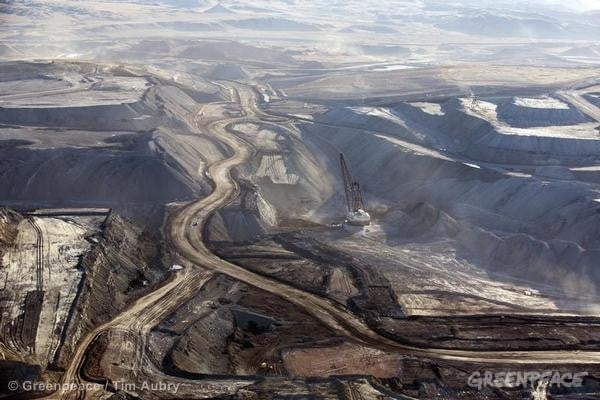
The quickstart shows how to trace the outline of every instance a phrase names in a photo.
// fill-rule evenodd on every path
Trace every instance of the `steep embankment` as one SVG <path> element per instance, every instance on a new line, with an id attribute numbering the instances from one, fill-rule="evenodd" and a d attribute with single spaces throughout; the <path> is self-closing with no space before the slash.
<path id="1" fill-rule="evenodd" d="M 228 206 L 218 210 L 211 218 L 207 233 L 207 239 L 212 242 L 246 242 L 251 241 L 267 232 L 277 224 L 278 216 L 277 212 L 273 206 L 266 201 L 259 192 L 257 187 L 252 185 L 248 182 L 244 182 L 241 186 L 241 192 L 240 197 Z"/>
<path id="2" fill-rule="evenodd" d="M 209 225 L 208 236 L 211 241 L 227 241 L 242 242 L 249 241 L 277 226 L 289 224 L 301 219 L 321 222 L 322 216 L 319 209 L 336 194 L 336 178 L 327 165 L 328 160 L 323 155 L 317 145 L 302 140 L 298 131 L 271 124 L 244 123 L 235 125 L 231 129 L 253 146 L 256 155 L 249 161 L 238 168 L 242 179 L 241 194 L 239 200 L 216 212 Z"/>
<path id="3" fill-rule="evenodd" d="M 84 275 L 77 298 L 73 307 L 56 363 L 59 368 L 66 367 L 78 340 L 94 327 L 111 319 L 129 303 L 164 278 L 165 270 L 162 264 L 162 255 L 159 241 L 112 212 L 105 221 L 102 234 L 97 240 L 97 244 L 82 258 L 81 265 L 84 271 Z"/>
<path id="4" fill-rule="evenodd" d="M 188 95 L 175 86 L 155 84 L 150 87 L 146 80 L 134 76 L 128 79 L 142 81 L 132 88 L 122 82 L 128 78 L 120 77 L 117 82 L 122 85 L 97 87 L 92 84 L 63 93 L 59 91 L 55 94 L 42 95 L 39 100 L 35 101 L 35 92 L 28 96 L 11 101 L 0 102 L 0 122 L 6 124 L 32 126 L 48 126 L 99 131 L 145 131 L 160 125 L 181 126 L 185 121 L 185 116 L 195 110 L 197 104 Z"/>
<path id="5" fill-rule="evenodd" d="M 202 106 L 193 99 L 203 97 L 199 90 L 213 90 L 208 86 L 192 89 L 151 77 L 134 76 L 129 72 L 109 68 L 100 72 L 75 63 L 69 70 L 61 64 L 54 66 L 24 64 L 21 72 L 10 67 L 0 75 L 11 94 L 0 99 L 0 123 L 21 125 L 5 131 L 5 140 L 0 136 L 0 196 L 6 201 L 35 206 L 90 206 L 113 207 L 129 217 L 143 210 L 146 220 L 160 221 L 160 207 L 167 202 L 190 200 L 210 190 L 210 185 L 204 174 L 204 167 L 227 151 L 208 135 L 190 135 L 189 120 Z M 213 99 L 218 95 L 204 93 Z M 32 86 L 33 79 L 38 87 Z"/>
<path id="6" fill-rule="evenodd" d="M 23 204 L 50 206 L 108 206 L 126 209 L 130 205 L 145 205 L 162 204 L 169 201 L 190 199 L 205 189 L 207 185 L 202 185 L 202 179 L 195 174 L 191 175 L 162 148 L 152 145 L 160 139 L 155 134 L 130 134 L 121 136 L 113 140 L 110 146 L 98 148 L 80 148 L 74 147 L 54 148 L 34 148 L 27 146 L 10 145 L 0 148 L 0 157 L 4 160 L 0 178 L 0 196 L 6 201 L 17 201 Z M 157 185 L 161 185 L 161 191 L 156 190 Z"/>
<path id="7" fill-rule="evenodd" d="M 19 223 L 23 218 L 21 215 L 10 209 L 4 208 L 0 208 L 0 260 L 2 259 L 2 255 L 14 242 L 18 233 L 17 227 Z"/>
<path id="8" fill-rule="evenodd" d="M 507 123 L 511 126 L 521 128 L 551 126 L 566 126 L 586 123 L 592 120 L 572 105 L 563 102 L 555 97 L 547 96 L 533 98 L 519 97 L 499 98 L 494 100 L 497 105 L 497 110 L 498 119 Z"/>

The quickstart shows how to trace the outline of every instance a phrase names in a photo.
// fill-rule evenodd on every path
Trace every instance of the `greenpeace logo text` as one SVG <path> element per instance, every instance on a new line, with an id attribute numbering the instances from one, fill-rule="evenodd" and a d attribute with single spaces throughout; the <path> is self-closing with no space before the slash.
<path id="1" fill-rule="evenodd" d="M 538 383 L 543 383 L 550 387 L 578 387 L 582 386 L 584 377 L 588 375 L 588 372 L 581 372 L 573 373 L 548 370 L 549 371 L 501 371 L 497 372 L 487 371 L 477 371 L 469 376 L 467 384 L 471 387 L 481 390 L 486 387 L 493 388 L 514 388 L 518 387 L 527 388 L 535 388 Z"/>

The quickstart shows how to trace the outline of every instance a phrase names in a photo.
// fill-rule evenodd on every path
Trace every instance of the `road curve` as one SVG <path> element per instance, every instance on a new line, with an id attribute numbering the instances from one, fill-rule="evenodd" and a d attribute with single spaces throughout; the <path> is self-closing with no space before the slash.
<path id="1" fill-rule="evenodd" d="M 600 352 L 594 351 L 477 351 L 425 348 L 403 345 L 376 333 L 363 321 L 344 308 L 329 300 L 247 270 L 216 256 L 205 246 L 202 235 L 209 216 L 214 212 L 234 199 L 239 191 L 238 185 L 231 175 L 231 169 L 249 159 L 251 152 L 250 147 L 242 140 L 228 131 L 232 123 L 249 121 L 256 113 L 256 94 L 248 88 L 238 84 L 234 85 L 247 116 L 213 123 L 209 127 L 219 139 L 230 146 L 234 153 L 231 158 L 214 163 L 209 168 L 209 173 L 214 182 L 214 190 L 209 196 L 183 207 L 172 219 L 169 228 L 169 238 L 171 243 L 181 255 L 193 263 L 226 275 L 250 285 L 274 294 L 300 307 L 331 329 L 341 335 L 366 346 L 375 347 L 409 356 L 467 362 L 498 364 L 600 364 Z"/>
<path id="2" fill-rule="evenodd" d="M 593 104 L 583 97 L 585 94 L 592 93 L 600 91 L 600 86 L 594 86 L 592 87 L 581 90 L 561 91 L 557 92 L 558 96 L 562 97 L 566 102 L 573 104 L 577 108 L 583 113 L 600 123 L 600 110 L 597 106 Z"/>
<path id="3" fill-rule="evenodd" d="M 266 123 L 256 117 L 262 114 L 257 106 L 256 93 L 247 87 L 231 83 L 247 116 L 216 121 L 208 125 L 208 129 L 233 150 L 232 157 L 210 164 L 208 171 L 214 182 L 214 190 L 210 195 L 183 207 L 173 215 L 167 228 L 168 239 L 179 254 L 194 264 L 213 271 L 225 274 L 250 285 L 274 294 L 300 307 L 338 334 L 358 343 L 407 356 L 477 363 L 498 364 L 600 364 L 600 351 L 480 351 L 452 350 L 414 347 L 400 344 L 376 333 L 362 320 L 339 305 L 329 300 L 255 273 L 217 257 L 205 246 L 202 233 L 210 215 L 236 198 L 239 192 L 238 184 L 231 175 L 231 169 L 249 159 L 252 153 L 251 147 L 240 138 L 230 133 L 231 126 L 236 123 L 252 121 Z M 132 329 L 143 334 L 170 309 L 179 305 L 195 292 L 194 288 L 200 287 L 206 276 L 201 269 L 192 267 L 172 275 L 170 279 L 154 291 L 140 298 L 115 318 L 95 328 L 79 341 L 68 368 L 62 376 L 61 383 L 79 383 L 79 373 L 90 345 L 103 333 L 112 329 Z M 46 398 L 68 398 L 74 393 L 64 389 Z M 143 317 L 150 310 L 153 318 Z"/>
<path id="4" fill-rule="evenodd" d="M 159 288 L 134 302 L 130 307 L 113 319 L 97 327 L 83 337 L 78 343 L 70 362 L 69 366 L 61 378 L 61 390 L 46 397 L 50 399 L 62 399 L 74 397 L 81 397 L 82 393 L 78 391 L 69 390 L 69 385 L 73 383 L 79 383 L 79 372 L 84 362 L 87 351 L 96 338 L 105 332 L 116 327 L 125 322 L 134 320 L 141 315 L 153 304 L 158 302 L 170 293 L 174 293 L 176 288 L 180 288 L 189 277 L 185 271 L 173 275 L 170 280 Z"/>

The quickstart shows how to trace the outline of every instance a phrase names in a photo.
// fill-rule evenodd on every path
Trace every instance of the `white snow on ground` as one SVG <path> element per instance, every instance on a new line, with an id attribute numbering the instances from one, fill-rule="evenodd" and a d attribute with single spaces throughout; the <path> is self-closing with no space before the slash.
<path id="1" fill-rule="evenodd" d="M 436 115 L 441 116 L 445 115 L 444 111 L 442 109 L 441 104 L 436 103 L 422 102 L 416 102 L 412 103 L 407 103 L 410 105 L 414 107 L 418 108 L 424 112 L 429 114 L 432 115 Z"/>
<path id="2" fill-rule="evenodd" d="M 585 123 L 572 125 L 523 128 L 513 127 L 503 122 L 499 121 L 497 114 L 497 105 L 492 103 L 481 100 L 472 97 L 460 99 L 462 106 L 462 111 L 469 115 L 488 121 L 495 129 L 498 133 L 508 135 L 547 137 L 585 139 L 591 139 L 600 140 L 597 129 L 600 125 L 596 122 Z"/>
<path id="3" fill-rule="evenodd" d="M 395 145 L 393 146 L 400 147 L 412 151 L 417 154 L 426 155 L 435 158 L 450 161 L 456 161 L 442 154 L 435 150 L 431 149 L 415 144 L 404 141 L 397 138 L 381 134 L 376 134 L 373 136 L 383 139 Z"/>
<path id="4" fill-rule="evenodd" d="M 497 105 L 493 103 L 477 99 L 473 97 L 467 98 L 459 98 L 464 112 L 470 115 L 475 117 L 484 119 L 490 122 L 494 121 L 498 122 L 497 109 Z"/>
<path id="5" fill-rule="evenodd" d="M 78 53 L 69 53 L 67 54 L 61 54 L 56 57 L 56 58 L 60 58 L 73 59 L 82 56 L 82 54 Z"/>
<path id="6" fill-rule="evenodd" d="M 350 109 L 356 113 L 361 114 L 373 116 L 389 120 L 401 126 L 406 127 L 404 121 L 392 112 L 389 108 L 379 107 L 350 107 Z"/>
<path id="7" fill-rule="evenodd" d="M 260 164 L 255 175 L 262 177 L 269 177 L 274 184 L 297 184 L 299 180 L 298 175 L 288 173 L 288 171 L 282 156 L 280 155 L 265 155 L 261 157 Z"/>
<path id="8" fill-rule="evenodd" d="M 402 65 L 400 64 L 398 65 L 388 65 L 386 66 L 373 68 L 372 71 L 378 72 L 383 71 L 394 71 L 399 70 L 412 69 L 416 67 L 406 65 Z"/>
<path id="9" fill-rule="evenodd" d="M 558 99 L 547 96 L 536 98 L 531 98 L 515 97 L 513 103 L 514 104 L 521 107 L 533 108 L 542 109 L 564 109 L 566 110 L 570 108 L 569 105 L 563 102 Z"/>
<path id="10" fill-rule="evenodd" d="M 313 116 L 308 114 L 290 114 L 298 118 L 309 120 L 313 120 Z"/>
<path id="11" fill-rule="evenodd" d="M 571 171 L 600 171 L 600 165 L 590 165 L 592 166 L 578 167 L 570 168 Z"/>
<path id="12" fill-rule="evenodd" d="M 478 169 L 482 168 L 480 166 L 475 164 L 464 162 L 463 163 L 464 165 L 474 168 Z"/>

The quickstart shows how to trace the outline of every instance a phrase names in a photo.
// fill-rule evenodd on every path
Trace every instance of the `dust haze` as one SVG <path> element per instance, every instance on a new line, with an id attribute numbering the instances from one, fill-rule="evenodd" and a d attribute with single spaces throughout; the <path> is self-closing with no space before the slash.
<path id="1" fill-rule="evenodd" d="M 241 1 L 163 0 L 133 1 L 0 0 L 0 398 L 155 399 L 553 399 L 597 398 L 600 391 L 600 2 L 592 0 L 558 1 Z M 527 387 L 507 384 L 478 388 L 468 384 L 470 375 L 482 372 L 553 371 L 559 374 L 588 373 L 580 384 L 564 388 L 538 376 Z"/>

